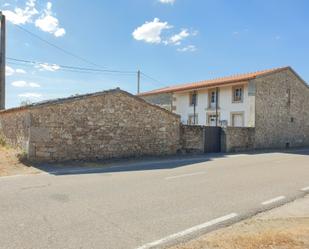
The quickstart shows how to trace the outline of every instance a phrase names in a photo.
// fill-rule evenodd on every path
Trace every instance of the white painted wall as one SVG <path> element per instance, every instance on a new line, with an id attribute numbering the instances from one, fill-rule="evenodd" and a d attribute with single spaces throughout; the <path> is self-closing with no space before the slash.
<path id="1" fill-rule="evenodd" d="M 218 111 L 220 114 L 220 120 L 228 120 L 228 126 L 232 126 L 231 116 L 231 112 L 244 112 L 244 126 L 254 126 L 254 122 L 252 120 L 253 115 L 249 112 L 254 110 L 253 106 L 254 102 L 250 96 L 249 100 L 248 91 L 248 84 L 244 84 L 243 103 L 232 103 L 232 86 L 220 87 L 219 94 L 219 107 Z M 173 105 L 177 109 L 173 111 L 181 116 L 181 121 L 185 124 L 187 124 L 188 116 L 194 113 L 193 106 L 189 106 L 189 96 L 190 92 L 184 92 L 180 93 L 173 93 Z M 197 90 L 198 97 L 197 98 L 196 112 L 198 115 L 198 125 L 207 125 L 207 114 L 211 113 L 215 114 L 215 109 L 208 109 L 208 89 Z"/>

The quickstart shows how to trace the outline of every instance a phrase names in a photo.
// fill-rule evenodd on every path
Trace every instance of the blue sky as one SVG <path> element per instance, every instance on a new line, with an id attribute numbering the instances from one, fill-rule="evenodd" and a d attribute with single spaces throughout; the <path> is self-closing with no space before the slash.
<path id="1" fill-rule="evenodd" d="M 119 87 L 132 93 L 136 93 L 136 74 L 113 73 L 81 73 L 64 70 L 60 65 L 95 68 L 95 66 L 61 52 L 21 30 L 16 24 L 52 43 L 92 62 L 104 69 L 131 71 L 140 70 L 158 81 L 143 77 L 141 91 L 145 91 L 173 84 L 190 82 L 233 74 L 289 65 L 293 67 L 305 81 L 309 82 L 309 28 L 309 2 L 305 0 L 160 0 L 118 0 L 113 1 L 101 0 L 84 1 L 78 0 L 52 1 L 38 0 L 0 0 L 0 6 L 7 17 L 7 57 L 40 62 L 36 64 L 11 63 L 7 60 L 7 107 L 17 106 L 24 100 L 38 101 L 97 91 Z"/>

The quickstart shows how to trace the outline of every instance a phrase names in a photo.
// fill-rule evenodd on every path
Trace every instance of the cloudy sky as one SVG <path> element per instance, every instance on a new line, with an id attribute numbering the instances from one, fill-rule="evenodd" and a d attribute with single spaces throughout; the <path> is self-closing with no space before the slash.
<path id="1" fill-rule="evenodd" d="M 139 68 L 144 74 L 142 78 L 142 92 L 172 84 L 189 82 L 233 74 L 290 65 L 309 83 L 309 18 L 308 14 L 309 2 L 305 0 L 134 0 L 111 1 L 105 0 L 84 1 L 80 0 L 51 1 L 39 0 L 0 0 L 0 7 L 7 19 L 7 63 L 7 107 L 19 106 L 22 100 L 38 101 L 97 91 L 119 87 L 132 93 L 136 92 L 136 72 Z M 11 59 L 31 61 L 33 63 L 16 61 Z M 112 70 L 103 72 L 94 70 Z"/>

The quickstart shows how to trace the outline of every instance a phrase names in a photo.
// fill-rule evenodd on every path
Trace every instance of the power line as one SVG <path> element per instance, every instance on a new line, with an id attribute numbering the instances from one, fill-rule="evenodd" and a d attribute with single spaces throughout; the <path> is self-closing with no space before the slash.
<path id="1" fill-rule="evenodd" d="M 85 72 L 92 73 L 90 72 L 97 73 L 95 72 L 104 73 L 110 73 L 129 74 L 134 74 L 134 75 L 138 72 L 132 71 L 119 70 L 99 69 L 73 66 L 50 63 L 35 61 L 20 59 L 13 58 L 9 57 L 7 57 L 7 61 L 8 59 L 12 64 L 25 65 L 23 64 L 32 65 L 39 65 L 37 66 L 44 65 L 56 65 L 60 67 L 58 70 L 68 71 L 73 72 Z M 140 72 L 140 74 L 149 79 L 156 82 L 161 84 L 162 83 L 158 80 L 142 72 Z M 13 62 L 18 62 L 16 63 Z"/>
<path id="2" fill-rule="evenodd" d="M 140 71 L 139 72 L 139 73 L 134 71 L 114 70 L 104 69 L 100 69 L 85 67 L 81 67 L 51 63 L 42 62 L 30 60 L 19 59 L 8 57 L 6 57 L 10 64 L 22 66 L 35 67 L 40 67 L 44 69 L 44 65 L 47 66 L 58 66 L 57 69 L 53 70 L 54 71 L 60 71 L 77 73 L 92 74 L 112 74 L 114 73 L 125 76 L 125 75 L 129 76 L 134 76 L 137 74 L 138 79 L 137 86 L 139 92 L 140 84 L 140 76 L 143 76 L 153 81 L 157 82 L 161 84 L 161 82 L 154 78 Z"/>
<path id="3" fill-rule="evenodd" d="M 18 28 L 32 36 L 54 48 L 59 50 L 66 54 L 78 59 L 92 65 L 93 66 L 98 67 L 103 67 L 82 57 L 73 53 L 54 44 L 39 36 L 28 30 L 17 24 L 16 25 Z"/>
<path id="4" fill-rule="evenodd" d="M 60 47 L 60 46 L 56 45 L 41 37 L 28 30 L 17 24 L 16 26 L 21 30 L 41 41 L 54 48 L 64 53 L 91 65 L 96 67 L 98 68 L 91 68 L 77 67 L 73 66 L 59 65 L 63 71 L 74 71 L 78 72 L 89 71 L 95 72 L 114 73 L 124 73 L 128 74 L 135 73 L 137 72 L 129 71 L 113 70 L 101 69 L 97 69 L 103 67 L 82 57 L 78 55 Z M 19 62 L 35 64 L 43 64 L 45 63 L 31 62 L 33 61 L 22 60 L 11 58 L 7 58 L 10 60 L 19 61 Z M 142 72 L 140 72 L 140 74 L 149 79 L 161 84 L 161 82 L 154 78 Z"/>
<path id="5" fill-rule="evenodd" d="M 162 83 L 158 80 L 150 76 L 145 74 L 146 73 L 141 72 L 141 74 L 147 78 L 157 82 L 157 83 L 161 83 L 160 84 Z"/>
<path id="6" fill-rule="evenodd" d="M 114 70 L 102 69 L 89 68 L 85 67 L 80 67 L 64 65 L 59 64 L 49 63 L 34 61 L 26 60 L 22 59 L 18 59 L 9 57 L 7 57 L 7 60 L 24 64 L 33 65 L 56 65 L 60 67 L 59 70 L 62 69 L 66 69 L 82 71 L 94 72 L 113 73 L 133 74 L 136 74 L 136 72 L 134 71 Z"/>
<path id="7" fill-rule="evenodd" d="M 52 71 L 54 73 L 58 71 L 65 72 L 79 73 L 86 74 L 96 75 L 100 75 L 105 74 L 103 75 L 110 74 L 114 74 L 110 72 L 97 72 L 81 70 L 71 69 L 63 68 L 59 68 L 59 69 Z M 29 67 L 33 67 L 33 65 L 31 64 L 27 64 L 16 62 L 11 62 L 10 60 L 9 64 L 11 65 L 24 66 Z M 135 76 L 135 74 L 129 73 L 122 73 L 120 74 L 118 73 L 119 76 Z M 46 71 L 48 71 L 47 69 Z"/>

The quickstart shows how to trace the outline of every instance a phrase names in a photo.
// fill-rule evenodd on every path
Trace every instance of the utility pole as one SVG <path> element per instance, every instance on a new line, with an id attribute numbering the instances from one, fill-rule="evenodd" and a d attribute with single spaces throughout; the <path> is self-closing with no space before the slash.
<path id="1" fill-rule="evenodd" d="M 140 92 L 140 85 L 141 73 L 139 69 L 137 72 L 137 94 L 141 93 Z"/>
<path id="2" fill-rule="evenodd" d="M 0 52 L 0 110 L 5 109 L 5 41 L 6 43 L 5 34 L 5 30 L 6 26 L 5 21 L 5 17 L 0 10 L 0 21 L 1 25 Z"/>

